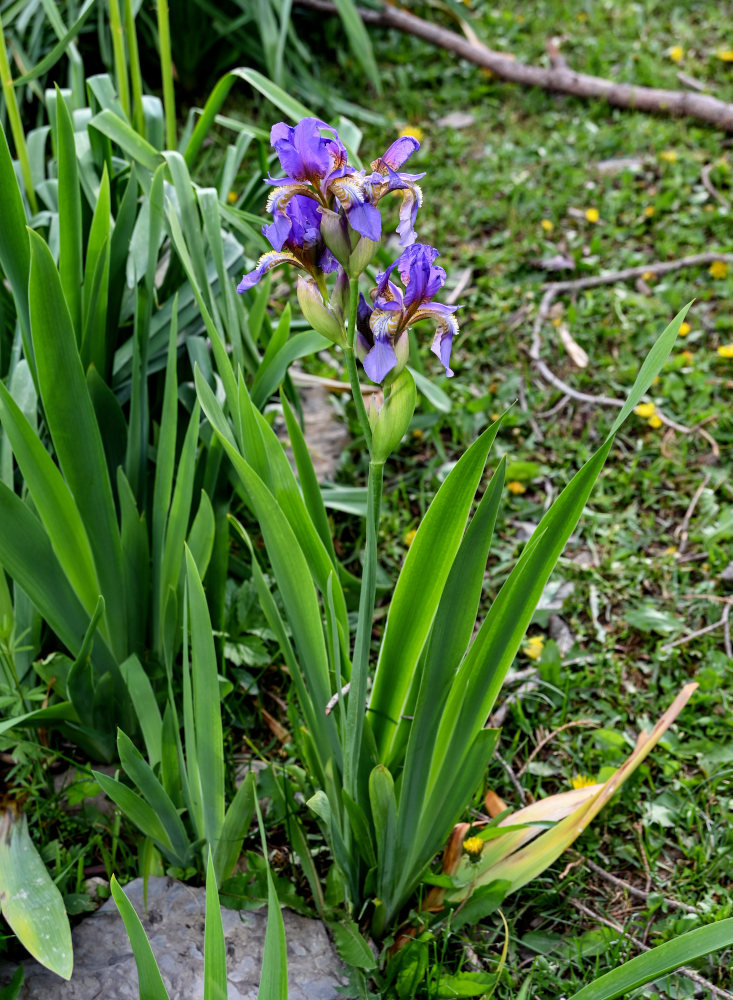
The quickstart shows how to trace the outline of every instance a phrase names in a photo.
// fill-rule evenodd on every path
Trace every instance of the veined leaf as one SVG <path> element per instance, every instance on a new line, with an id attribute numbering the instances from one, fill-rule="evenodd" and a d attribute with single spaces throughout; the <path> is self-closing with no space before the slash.
<path id="1" fill-rule="evenodd" d="M 205 893 L 206 897 L 205 929 L 204 936 L 204 1000 L 226 1000 L 228 989 L 226 961 L 226 949 L 217 882 L 211 848 L 209 848 L 207 860 L 206 883 Z"/>
<path id="2" fill-rule="evenodd" d="M 610 1000 L 627 995 L 639 987 L 709 954 L 730 947 L 733 943 L 733 917 L 703 927 L 697 928 L 639 955 L 584 987 L 573 995 L 569 1000 Z"/>
<path id="3" fill-rule="evenodd" d="M 126 608 L 123 588 L 122 555 L 114 501 L 100 434 L 89 394 L 59 276 L 48 248 L 40 236 L 31 231 L 30 312 L 41 399 L 58 460 L 88 534 L 102 594 L 105 598 L 107 623 L 113 649 L 121 659 L 127 648 Z"/>
<path id="4" fill-rule="evenodd" d="M 380 650 L 369 707 L 380 760 L 387 765 L 391 762 L 401 716 L 405 712 L 414 671 L 433 622 L 452 564 L 461 542 L 472 501 L 483 471 L 487 456 L 501 424 L 498 420 L 484 432 L 462 457 L 441 486 L 430 506 L 409 549 L 395 587 Z"/>
<path id="5" fill-rule="evenodd" d="M 70 926 L 61 894 L 51 878 L 30 838 L 26 817 L 17 815 L 13 808 L 7 808 L 0 818 L 0 910 L 22 945 L 43 965 L 64 979 L 69 980 L 72 974 L 73 958 Z"/>
<path id="6" fill-rule="evenodd" d="M 82 519 L 70 491 L 56 465 L 4 385 L 0 384 L 0 418 L 36 508 L 61 566 L 87 612 L 91 614 L 96 606 L 99 589 L 92 553 Z"/>
<path id="7" fill-rule="evenodd" d="M 202 798 L 203 834 L 213 851 L 216 847 L 224 821 L 224 780 L 223 741 L 217 665 L 210 620 L 203 587 L 191 552 L 185 548 L 186 574 L 190 620 L 192 668 L 192 690 L 197 764 Z"/>
<path id="8" fill-rule="evenodd" d="M 170 1000 L 143 926 L 134 908 L 113 875 L 110 884 L 111 892 L 124 923 L 136 962 L 141 1000 Z"/>

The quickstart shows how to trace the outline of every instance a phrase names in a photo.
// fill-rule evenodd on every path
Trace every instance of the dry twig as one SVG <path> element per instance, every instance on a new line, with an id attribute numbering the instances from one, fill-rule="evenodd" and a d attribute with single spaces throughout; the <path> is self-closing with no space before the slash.
<path id="1" fill-rule="evenodd" d="M 530 764 L 542 749 L 553 739 L 562 732 L 571 728 L 580 727 L 597 727 L 601 724 L 596 721 L 588 719 L 580 719 L 565 724 L 551 732 L 540 740 L 519 771 L 517 776 L 520 778 L 525 774 Z"/>
<path id="2" fill-rule="evenodd" d="M 619 878 L 589 859 L 584 859 L 585 863 L 589 870 L 600 876 L 611 884 L 624 890 L 630 895 L 647 902 L 650 893 L 640 889 Z M 663 897 L 665 903 L 674 908 L 680 909 L 691 914 L 697 914 L 698 912 L 694 907 L 676 900 L 670 897 Z"/>
<path id="3" fill-rule="evenodd" d="M 698 502 L 710 480 L 710 474 L 706 474 L 695 492 L 682 520 L 673 533 L 674 538 L 680 539 L 680 543 L 678 549 L 678 553 L 682 554 L 685 550 L 688 538 L 688 530 L 690 521 Z"/>

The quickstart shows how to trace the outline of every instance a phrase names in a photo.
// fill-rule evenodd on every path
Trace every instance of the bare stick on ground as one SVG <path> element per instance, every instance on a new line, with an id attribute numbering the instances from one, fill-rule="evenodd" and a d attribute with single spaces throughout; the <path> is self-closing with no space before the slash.
<path id="1" fill-rule="evenodd" d="M 482 68 L 490 70 L 497 78 L 511 82 L 575 96 L 605 100 L 609 105 L 641 111 L 697 118 L 728 132 L 733 132 L 733 106 L 714 97 L 690 90 L 670 90 L 617 82 L 571 70 L 554 46 L 550 68 L 524 64 L 507 54 L 489 49 L 470 31 L 471 38 L 467 39 L 455 32 L 426 21 L 400 8 L 386 4 L 379 10 L 356 9 L 365 23 L 392 27 L 450 51 Z M 327 0 L 298 0 L 301 5 L 330 14 L 338 14 L 337 6 Z"/>

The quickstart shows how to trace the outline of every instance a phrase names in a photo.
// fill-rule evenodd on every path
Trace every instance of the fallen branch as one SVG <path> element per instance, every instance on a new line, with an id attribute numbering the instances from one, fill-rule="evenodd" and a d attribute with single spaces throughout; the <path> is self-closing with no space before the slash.
<path id="1" fill-rule="evenodd" d="M 615 82 L 602 78 L 572 71 L 565 63 L 564 59 L 553 57 L 549 68 L 527 65 L 506 54 L 492 50 L 476 40 L 467 40 L 457 33 L 426 21 L 402 9 L 386 4 L 379 10 L 356 9 L 364 23 L 395 28 L 455 53 L 462 58 L 492 72 L 499 79 L 581 97 L 602 99 L 612 106 L 672 115 L 692 117 L 733 133 L 733 105 L 699 92 L 662 89 Z M 337 6 L 327 0 L 297 0 L 301 5 L 329 14 L 338 14 Z"/>
<path id="2" fill-rule="evenodd" d="M 547 283 L 534 320 L 529 355 L 538 374 L 547 382 L 562 392 L 565 397 L 592 404 L 622 408 L 624 404 L 623 400 L 601 395 L 593 395 L 575 390 L 555 374 L 541 358 L 542 327 L 548 318 L 552 304 L 560 293 L 575 292 L 630 280 L 651 275 L 658 276 L 690 267 L 705 266 L 719 260 L 733 265 L 733 254 L 709 252 L 666 261 L 632 267 L 617 271 L 577 279 Z M 656 412 L 664 425 L 681 434 L 700 434 L 710 445 L 712 454 L 717 459 L 719 455 L 719 447 L 716 441 L 703 427 L 705 420 L 692 427 L 681 425 L 667 417 L 663 412 Z"/>

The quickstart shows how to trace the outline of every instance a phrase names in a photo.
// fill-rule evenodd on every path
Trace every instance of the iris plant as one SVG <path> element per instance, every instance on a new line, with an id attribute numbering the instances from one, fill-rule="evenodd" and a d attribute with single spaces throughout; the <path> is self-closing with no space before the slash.
<path id="1" fill-rule="evenodd" d="M 301 269 L 297 298 L 310 325 L 343 350 L 355 404 L 370 456 L 363 571 L 354 639 L 340 567 L 331 542 L 326 515 L 297 420 L 282 397 L 300 480 L 299 487 L 276 436 L 236 377 L 224 350 L 217 355 L 231 421 L 203 377 L 197 376 L 197 390 L 206 415 L 234 465 L 259 524 L 288 621 L 288 631 L 255 558 L 251 567 L 268 623 L 278 637 L 304 714 L 299 743 L 315 791 L 307 803 L 319 820 L 341 874 L 346 899 L 355 914 L 368 914 L 373 935 L 388 934 L 448 838 L 454 849 L 435 906 L 461 908 L 468 897 L 480 894 L 484 913 L 555 860 L 648 753 L 693 692 L 689 685 L 623 766 L 605 783 L 551 800 L 502 829 L 479 830 L 466 842 L 465 824 L 454 827 L 483 781 L 500 734 L 485 727 L 551 572 L 579 518 L 622 422 L 638 403 L 667 356 L 686 309 L 670 324 L 645 362 L 628 400 L 596 454 L 578 471 L 546 513 L 478 628 L 476 623 L 493 529 L 504 489 L 505 457 L 486 483 L 484 469 L 501 420 L 484 430 L 448 475 L 423 518 L 394 585 L 376 659 L 371 659 L 383 464 L 407 432 L 416 404 L 416 386 L 407 363 L 409 328 L 425 319 L 436 325 L 431 348 L 448 374 L 458 306 L 435 301 L 447 278 L 434 248 L 416 241 L 415 223 L 422 196 L 415 176 L 400 171 L 419 144 L 413 137 L 401 137 L 366 170 L 353 167 L 335 129 L 314 117 L 294 125 L 275 124 L 271 138 L 285 176 L 270 180 L 272 221 L 262 229 L 273 248 L 241 282 L 239 292 L 250 289 L 276 264 L 288 262 Z M 376 276 L 368 295 L 359 295 L 359 281 L 374 255 L 382 233 L 381 200 L 392 191 L 401 197 L 398 231 L 402 252 Z M 357 370 L 357 354 L 368 377 L 382 386 L 384 402 L 366 412 Z"/>

